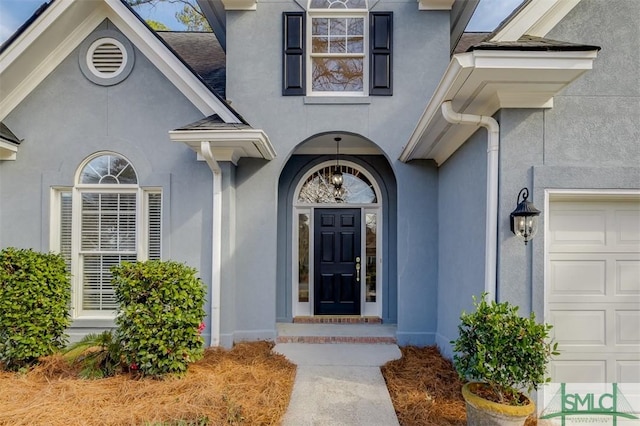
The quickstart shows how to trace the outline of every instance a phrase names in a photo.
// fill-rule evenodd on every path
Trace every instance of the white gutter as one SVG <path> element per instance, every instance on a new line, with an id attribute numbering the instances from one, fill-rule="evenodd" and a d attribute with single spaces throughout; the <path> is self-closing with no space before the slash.
<path id="1" fill-rule="evenodd" d="M 485 290 L 489 300 L 496 300 L 497 278 L 497 235 L 498 213 L 498 164 L 499 142 L 499 125 L 496 120 L 489 116 L 466 114 L 462 114 L 454 111 L 450 100 L 442 103 L 441 108 L 443 117 L 449 122 L 455 124 L 465 124 L 485 127 L 488 133 L 487 150 L 487 188 L 485 254 Z"/>
<path id="2" fill-rule="evenodd" d="M 213 177 L 212 238 L 212 242 L 211 297 L 211 346 L 220 346 L 220 307 L 221 285 L 221 243 L 222 221 L 221 203 L 222 199 L 222 171 L 212 152 L 210 143 L 206 141 L 201 141 L 200 146 L 201 154 L 209 166 L 212 171 Z"/>

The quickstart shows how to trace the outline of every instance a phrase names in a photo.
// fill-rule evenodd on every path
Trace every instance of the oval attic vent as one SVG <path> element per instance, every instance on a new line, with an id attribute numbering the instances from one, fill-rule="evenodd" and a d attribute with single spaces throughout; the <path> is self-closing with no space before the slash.
<path id="1" fill-rule="evenodd" d="M 112 78 L 117 76 L 122 72 L 126 65 L 127 61 L 127 52 L 124 46 L 119 41 L 112 38 L 102 38 L 95 41 L 89 48 L 87 54 L 87 64 L 92 73 L 101 78 Z"/>

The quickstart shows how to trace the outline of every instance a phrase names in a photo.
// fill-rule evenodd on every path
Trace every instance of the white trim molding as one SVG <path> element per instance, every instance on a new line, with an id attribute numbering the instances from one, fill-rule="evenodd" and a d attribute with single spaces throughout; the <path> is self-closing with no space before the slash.
<path id="1" fill-rule="evenodd" d="M 257 0 L 221 0 L 224 6 L 225 10 L 229 11 L 230 10 L 252 11 L 257 9 Z"/>
<path id="2" fill-rule="evenodd" d="M 563 19 L 581 0 L 531 0 L 526 6 L 496 31 L 490 40 L 493 41 L 517 41 L 524 35 L 543 37 Z"/>
<path id="3" fill-rule="evenodd" d="M 0 160 L 16 160 L 17 156 L 18 149 L 18 145 L 0 140 Z"/>
<path id="4" fill-rule="evenodd" d="M 455 1 L 456 0 L 418 0 L 418 10 L 451 10 Z"/>
<path id="5" fill-rule="evenodd" d="M 262 159 L 271 160 L 275 158 L 276 154 L 275 150 L 268 137 L 264 131 L 256 129 L 245 129 L 241 130 L 174 130 L 169 132 L 170 141 L 184 143 L 197 153 L 200 158 L 203 154 L 201 151 L 201 142 L 207 142 L 212 153 L 217 161 L 229 161 L 237 165 L 238 160 L 243 157 L 262 158 Z"/>
<path id="6" fill-rule="evenodd" d="M 440 166 L 478 129 L 471 126 L 453 126 L 442 115 L 441 106 L 444 101 L 451 101 L 454 110 L 464 114 L 491 116 L 502 108 L 551 108 L 553 104 L 553 97 L 585 72 L 591 69 L 598 50 L 580 51 L 551 51 L 475 50 L 471 52 L 454 55 L 438 86 L 426 107 L 399 158 L 404 162 L 416 159 L 434 159 Z"/>

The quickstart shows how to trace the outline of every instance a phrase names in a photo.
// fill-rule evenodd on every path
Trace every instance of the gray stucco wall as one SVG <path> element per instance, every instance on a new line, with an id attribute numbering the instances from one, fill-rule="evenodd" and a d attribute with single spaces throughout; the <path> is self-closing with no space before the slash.
<path id="1" fill-rule="evenodd" d="M 498 298 L 520 304 L 524 313 L 533 310 L 540 319 L 544 313 L 544 224 L 546 211 L 542 213 L 538 236 L 526 247 L 515 239 L 509 229 L 508 215 L 515 207 L 515 198 L 520 188 L 526 186 L 532 189 L 533 202 L 541 211 L 545 204 L 545 190 L 562 189 L 608 190 L 613 189 L 640 189 L 640 75 L 637 71 L 640 66 L 640 28 L 636 23 L 640 21 L 640 2 L 633 0 L 583 0 L 546 36 L 553 39 L 602 46 L 592 69 L 555 97 L 553 108 L 544 110 L 501 110 L 500 117 L 502 139 L 500 155 L 499 287 Z"/>
<path id="2" fill-rule="evenodd" d="M 168 131 L 199 119 L 203 116 L 139 51 L 135 50 L 135 66 L 129 77 L 118 85 L 108 87 L 98 86 L 88 80 L 80 73 L 77 48 L 6 118 L 5 123 L 23 139 L 16 161 L 0 162 L 0 245 L 49 251 L 49 224 L 50 188 L 54 186 L 73 186 L 76 170 L 83 160 L 97 151 L 113 151 L 125 156 L 135 166 L 141 186 L 162 187 L 163 203 L 163 224 L 162 257 L 186 263 L 197 269 L 205 284 L 210 282 L 212 190 L 212 175 L 206 163 L 196 161 L 195 153 L 182 144 L 169 141 Z M 70 333 L 73 337 L 113 324 L 103 320 L 76 320 Z M 97 29 L 115 28 L 108 22 L 104 22 Z M 205 336 L 208 341 L 210 326 L 208 321 Z"/>
<path id="3" fill-rule="evenodd" d="M 295 1 L 268 1 L 258 3 L 257 11 L 227 12 L 227 95 L 234 107 L 255 127 L 266 131 L 279 156 L 265 165 L 243 161 L 238 166 L 237 210 L 238 214 L 237 255 L 252 262 L 251 268 L 238 268 L 236 287 L 239 296 L 246 304 L 238 318 L 238 330 L 254 330 L 259 337 L 264 329 L 274 328 L 277 267 L 275 251 L 277 236 L 282 231 L 277 225 L 277 182 L 286 162 L 300 143 L 319 133 L 336 131 L 358 134 L 372 141 L 389 160 L 397 181 L 398 241 L 397 253 L 388 254 L 397 257 L 398 271 L 398 338 L 404 343 L 426 344 L 434 342 L 436 322 L 437 239 L 437 170 L 431 162 L 400 163 L 397 159 L 449 60 L 449 15 L 445 12 L 419 12 L 415 1 L 380 1 L 373 10 L 394 12 L 394 69 L 393 96 L 368 97 L 363 104 L 344 104 L 345 99 L 331 104 L 312 104 L 308 98 L 297 96 L 281 97 L 282 47 L 282 12 L 302 10 Z"/>
<path id="4" fill-rule="evenodd" d="M 486 186 L 487 166 L 487 131 L 482 128 L 439 168 L 438 209 L 438 324 L 436 342 L 442 353 L 448 356 L 452 355 L 450 341 L 457 337 L 457 329 L 461 312 L 473 310 L 472 295 L 480 296 L 484 289 L 485 259 L 486 210 L 487 190 Z"/>

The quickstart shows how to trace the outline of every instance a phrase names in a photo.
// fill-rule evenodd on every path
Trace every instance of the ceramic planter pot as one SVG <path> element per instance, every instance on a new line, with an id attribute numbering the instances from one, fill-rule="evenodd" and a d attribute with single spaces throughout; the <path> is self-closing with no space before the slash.
<path id="1" fill-rule="evenodd" d="M 462 393 L 466 403 L 467 421 L 467 426 L 523 426 L 528 416 L 532 414 L 535 410 L 535 404 L 527 397 L 528 404 L 521 406 L 514 406 L 497 403 L 483 398 L 472 392 L 484 384 L 474 382 L 463 385 Z"/>

